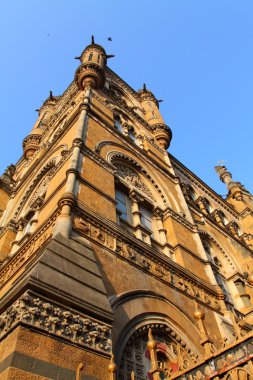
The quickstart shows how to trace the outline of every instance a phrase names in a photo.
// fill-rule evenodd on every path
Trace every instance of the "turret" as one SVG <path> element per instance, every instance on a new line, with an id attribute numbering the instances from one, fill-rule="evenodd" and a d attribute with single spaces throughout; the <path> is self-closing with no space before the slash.
<path id="1" fill-rule="evenodd" d="M 27 159 L 31 158 L 40 145 L 42 135 L 44 132 L 48 122 L 51 117 L 54 113 L 56 104 L 60 97 L 53 96 L 52 91 L 50 91 L 49 97 L 45 101 L 41 107 L 37 110 L 39 113 L 39 117 L 34 127 L 29 135 L 24 138 L 23 143 L 23 150 L 25 158 Z"/>
<path id="2" fill-rule="evenodd" d="M 79 88 L 82 90 L 87 86 L 97 89 L 102 88 L 104 84 L 105 78 L 105 72 L 104 72 L 107 61 L 107 58 L 113 57 L 113 55 L 107 55 L 104 48 L 94 42 L 94 36 L 92 36 L 91 44 L 86 47 L 82 53 L 80 57 L 75 57 L 81 61 L 81 65 L 77 69 L 75 75 L 75 80 Z"/>
<path id="3" fill-rule="evenodd" d="M 155 138 L 158 144 L 162 149 L 166 149 L 169 147 L 172 137 L 172 132 L 170 128 L 166 125 L 159 111 L 159 102 L 151 91 L 147 89 L 145 83 L 142 89 L 138 91 L 140 97 L 140 101 L 145 113 L 145 119 L 151 127 Z"/>
<path id="4" fill-rule="evenodd" d="M 247 190 L 245 190 L 243 185 L 239 182 L 237 182 L 233 181 L 231 173 L 227 170 L 227 169 L 223 164 L 222 166 L 218 165 L 219 166 L 215 166 L 215 169 L 221 180 L 221 181 L 225 183 L 230 195 L 233 198 L 239 201 L 243 199 L 243 193 L 247 193 L 249 194 Z"/>

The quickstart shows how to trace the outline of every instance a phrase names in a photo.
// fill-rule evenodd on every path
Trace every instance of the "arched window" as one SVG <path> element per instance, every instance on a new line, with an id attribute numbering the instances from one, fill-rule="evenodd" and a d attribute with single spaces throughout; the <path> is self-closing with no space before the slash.
<path id="1" fill-rule="evenodd" d="M 208 258 L 210 262 L 213 273 L 217 283 L 221 288 L 222 289 L 227 300 L 231 301 L 231 297 L 224 274 L 226 273 L 226 268 L 224 268 L 224 260 L 222 263 L 222 261 L 219 257 L 216 247 L 214 247 L 208 237 L 202 237 L 202 243 Z"/>
<path id="2" fill-rule="evenodd" d="M 115 114 L 114 117 L 114 125 L 116 129 L 120 132 L 122 132 L 122 124 L 121 117 L 117 114 Z"/>
<path id="3" fill-rule="evenodd" d="M 210 214 L 212 211 L 212 207 L 209 201 L 205 198 L 204 201 L 205 208 L 208 214 Z"/>
<path id="4" fill-rule="evenodd" d="M 225 214 L 221 211 L 220 210 L 219 215 L 221 220 L 224 226 L 228 223 L 227 218 L 226 220 Z"/>
<path id="5" fill-rule="evenodd" d="M 138 172 L 133 169 L 132 167 L 121 162 L 112 162 L 117 169 L 116 174 L 117 180 L 115 186 L 116 214 L 117 218 L 117 223 L 130 231 L 138 238 L 149 244 L 155 244 L 155 241 L 162 244 L 165 244 L 165 239 L 161 239 L 158 224 L 160 227 L 161 233 L 165 234 L 162 224 L 162 215 L 160 214 L 159 222 L 157 222 L 157 215 L 155 215 L 156 208 L 155 199 L 152 193 Z"/>
<path id="6" fill-rule="evenodd" d="M 131 202 L 129 197 L 128 192 L 125 188 L 121 187 L 117 187 L 115 192 L 116 206 L 117 222 L 119 225 L 123 225 L 128 224 L 132 225 L 132 219 Z"/>
<path id="7" fill-rule="evenodd" d="M 135 136 L 134 129 L 131 125 L 129 128 L 128 126 L 128 137 L 133 141 L 135 141 Z"/>
<path id="8" fill-rule="evenodd" d="M 194 202 L 197 198 L 197 196 L 193 188 L 191 187 L 193 186 L 188 185 L 187 188 L 187 192 L 189 196 L 190 200 Z"/>

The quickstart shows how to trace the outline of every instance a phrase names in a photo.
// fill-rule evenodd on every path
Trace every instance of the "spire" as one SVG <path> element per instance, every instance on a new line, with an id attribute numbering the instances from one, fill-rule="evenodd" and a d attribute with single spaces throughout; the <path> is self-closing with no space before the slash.
<path id="1" fill-rule="evenodd" d="M 218 165 L 214 167 L 217 174 L 218 174 L 221 181 L 225 183 L 230 195 L 237 200 L 242 200 L 243 194 L 247 195 L 251 195 L 250 194 L 239 181 L 233 181 L 232 176 L 232 174 L 227 170 L 226 166 L 222 165 Z"/>
<path id="2" fill-rule="evenodd" d="M 215 168 L 216 173 L 219 175 L 221 181 L 225 183 L 229 191 L 229 185 L 233 182 L 232 180 L 232 176 L 230 172 L 228 172 L 227 168 L 223 165 L 219 165 L 215 166 Z"/>

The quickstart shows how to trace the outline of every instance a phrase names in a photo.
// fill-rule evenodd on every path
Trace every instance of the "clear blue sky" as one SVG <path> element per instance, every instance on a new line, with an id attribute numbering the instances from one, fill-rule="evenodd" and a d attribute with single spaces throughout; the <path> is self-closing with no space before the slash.
<path id="1" fill-rule="evenodd" d="M 224 160 L 234 179 L 240 181 L 253 192 L 252 170 L 253 112 L 252 102 L 253 84 L 253 0 L 137 0 L 133 1 L 105 0 L 45 0 L 41 1 L 27 0 L 2 1 L 0 5 L 1 70 L 0 74 L 1 82 L 0 173 L 11 163 L 15 163 L 22 154 L 22 141 L 32 128 L 37 116 L 35 109 L 39 107 L 52 89 L 54 94 L 61 94 L 72 80 L 79 61 L 74 60 L 90 41 L 90 35 L 95 34 L 95 40 L 106 48 L 108 54 L 117 55 L 108 62 L 110 67 L 136 90 L 145 82 L 158 98 L 162 98 L 161 110 L 166 122 L 172 128 L 173 136 L 170 151 L 174 155 L 221 195 L 226 193 L 225 186 L 219 182 L 213 168 L 219 160 Z M 112 43 L 107 40 L 108 36 L 112 36 Z"/>

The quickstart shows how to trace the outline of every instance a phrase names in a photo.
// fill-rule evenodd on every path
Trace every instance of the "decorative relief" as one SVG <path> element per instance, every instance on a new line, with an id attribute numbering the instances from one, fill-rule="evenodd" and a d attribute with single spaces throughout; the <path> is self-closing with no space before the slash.
<path id="1" fill-rule="evenodd" d="M 155 202 L 155 200 L 151 192 L 148 188 L 143 182 L 138 174 L 129 167 L 126 166 L 120 163 L 114 163 L 114 165 L 117 169 L 116 174 L 117 175 L 131 185 L 142 192 L 149 198 Z"/>
<path id="2" fill-rule="evenodd" d="M 52 176 L 59 168 L 65 161 L 67 159 L 71 152 L 71 150 L 66 151 L 66 149 L 63 153 L 62 158 L 57 162 L 56 163 L 56 158 L 53 158 L 48 162 L 46 164 L 39 172 L 30 185 L 22 199 L 18 207 L 14 216 L 14 219 L 18 219 L 17 218 L 22 208 L 34 189 L 37 185 L 43 176 L 47 174 L 50 178 L 50 180 Z"/>
<path id="3" fill-rule="evenodd" d="M 9 262 L 5 265 L 1 271 L 0 278 L 0 289 L 19 269 L 19 268 L 27 262 L 29 258 L 33 256 L 39 248 L 41 248 L 44 243 L 51 238 L 53 231 L 53 227 L 56 219 L 60 212 L 60 211 L 54 214 L 42 228 L 23 246 L 21 250 L 18 251 Z"/>
<path id="4" fill-rule="evenodd" d="M 41 329 L 49 333 L 66 339 L 80 345 L 94 349 L 98 351 L 107 352 L 111 352 L 111 330 L 108 325 L 99 323 L 96 320 L 75 314 L 69 310 L 65 310 L 55 305 L 26 292 L 21 298 L 20 298 L 0 316 L 0 339 L 4 337 L 12 328 L 19 324 L 22 324 Z"/>
<path id="5" fill-rule="evenodd" d="M 182 371 L 171 377 L 171 379 L 186 380 L 204 380 L 208 379 L 241 380 L 249 380 L 253 378 L 252 366 L 253 350 L 253 339 L 252 336 L 250 338 L 240 344 L 236 347 L 233 346 L 224 350 L 224 347 L 221 353 L 213 355 L 206 360 L 197 365 L 194 365 L 194 368 L 188 367 L 188 369 Z"/>
<path id="6" fill-rule="evenodd" d="M 131 165 L 132 167 L 136 168 L 137 171 L 142 173 L 155 188 L 159 194 L 165 206 L 167 206 L 167 201 L 165 196 L 158 185 L 157 184 L 147 171 L 133 159 L 130 157 L 124 154 L 117 152 L 110 152 L 108 156 L 108 161 L 114 165 L 116 167 L 120 164 L 128 168 L 127 164 Z M 124 162 L 123 163 L 123 164 L 120 163 Z"/>
<path id="7" fill-rule="evenodd" d="M 51 177 L 54 171 L 54 168 L 52 168 L 47 174 L 35 191 L 28 204 L 28 207 L 31 207 L 34 202 L 40 197 L 44 195 L 47 189 L 49 183 L 51 179 Z"/>
<path id="8" fill-rule="evenodd" d="M 149 323 L 138 329 L 129 339 L 121 356 L 119 367 L 119 380 L 125 380 L 129 379 L 129 369 L 134 372 L 139 380 L 154 379 L 164 378 L 169 379 L 180 371 L 192 366 L 197 362 L 198 358 L 197 353 L 193 351 L 177 332 L 173 330 L 163 323 Z M 163 353 L 162 356 L 155 354 L 156 360 L 154 365 L 154 360 L 147 347 L 148 343 L 148 333 L 149 329 L 152 330 L 152 337 L 156 347 L 156 352 Z M 151 372 L 151 367 L 154 371 L 157 366 L 159 369 L 158 373 Z"/>
<path id="9" fill-rule="evenodd" d="M 105 247 L 113 252 L 118 256 L 132 263 L 153 276 L 158 278 L 168 285 L 175 288 L 180 291 L 216 310 L 220 310 L 219 294 L 204 286 L 189 275 L 182 273 L 174 262 L 169 263 L 159 258 L 160 252 L 156 256 L 153 247 L 149 252 L 136 242 L 131 239 L 124 238 L 121 231 L 113 233 L 106 227 L 96 222 L 89 216 L 85 217 L 83 214 L 74 218 L 74 227 L 88 238 L 89 238 Z"/>

